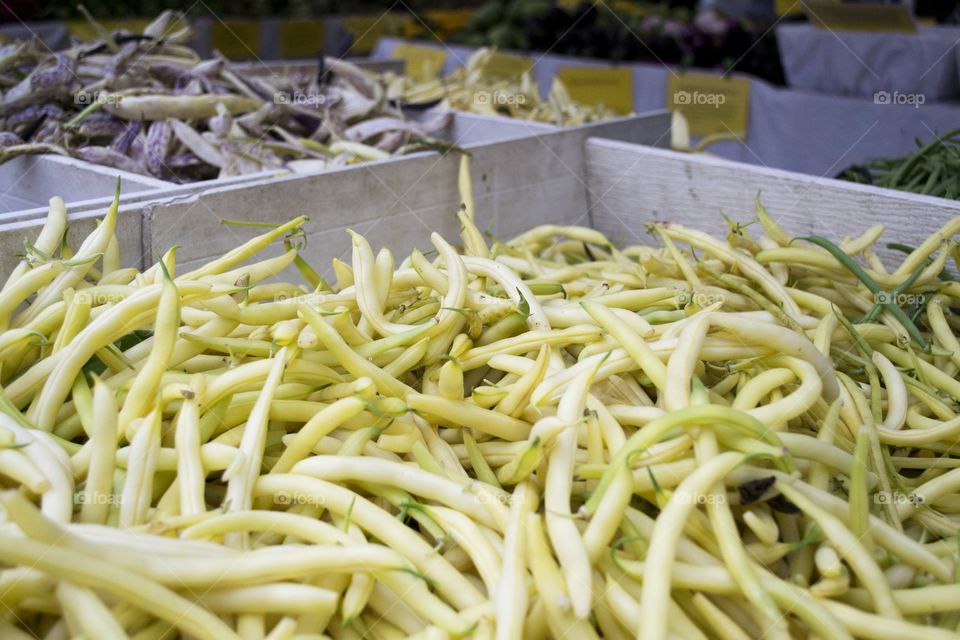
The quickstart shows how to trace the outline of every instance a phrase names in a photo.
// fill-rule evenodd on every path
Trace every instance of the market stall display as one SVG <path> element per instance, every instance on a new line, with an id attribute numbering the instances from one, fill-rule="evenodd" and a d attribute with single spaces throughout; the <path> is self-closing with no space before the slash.
<path id="1" fill-rule="evenodd" d="M 460 251 L 434 233 L 435 257 L 416 251 L 400 262 L 351 232 L 352 257 L 327 282 L 300 256 L 304 216 L 280 225 L 187 273 L 178 269 L 175 249 L 144 271 L 121 267 L 113 238 L 117 205 L 74 251 L 63 246 L 66 212 L 55 199 L 46 226 L 3 286 L 0 426 L 6 483 L 0 557 L 21 585 L 4 604 L 38 629 L 61 625 L 72 634 L 175 629 L 198 638 L 231 638 L 255 632 L 422 637 L 630 637 L 707 636 L 950 637 L 955 606 L 952 442 L 960 426 L 950 407 L 957 399 L 957 324 L 950 310 L 960 296 L 948 262 L 960 217 L 949 222 L 895 266 L 881 269 L 872 252 L 881 228 L 850 238 L 795 238 L 757 203 L 758 231 L 734 224 L 725 239 L 677 223 L 655 222 L 649 229 L 659 246 L 616 247 L 601 233 L 584 227 L 545 225 L 491 245 L 478 230 L 468 166 L 463 166 Z M 276 243 L 286 248 L 273 258 L 257 255 Z M 295 268 L 297 281 L 272 279 Z"/>
<path id="2" fill-rule="evenodd" d="M 222 56 L 203 61 L 185 43 L 191 31 L 169 10 L 147 26 L 141 34 L 103 32 L 102 38 L 55 54 L 30 41 L 4 45 L 5 89 L 0 107 L 3 143 L 0 160 L 24 154 L 55 153 L 174 182 L 190 182 L 275 169 L 315 170 L 444 146 L 430 134 L 448 124 L 444 115 L 422 123 L 411 123 L 386 102 L 383 86 L 349 62 L 326 57 L 319 72 L 308 76 L 244 75 Z"/>
<path id="3" fill-rule="evenodd" d="M 0 639 L 278 640 L 861 639 L 960 639 L 960 206 L 958 106 L 928 98 L 956 80 L 955 46 L 890 36 L 887 49 L 906 52 L 875 76 L 884 83 L 923 62 L 930 68 L 887 94 L 839 96 L 783 87 L 775 41 L 762 25 L 722 17 L 734 2 L 692 14 L 692 2 L 443 1 L 443 7 L 376 13 L 373 4 L 244 0 L 146 19 L 112 19 L 113 5 L 31 7 L 75 20 L 0 46 Z M 814 77 L 833 62 L 826 45 L 800 62 Z M 372 50 L 373 60 L 345 60 L 325 54 Z M 914 27 L 908 11 L 888 6 L 878 11 Z M 861 93 L 869 80 L 840 90 Z"/>

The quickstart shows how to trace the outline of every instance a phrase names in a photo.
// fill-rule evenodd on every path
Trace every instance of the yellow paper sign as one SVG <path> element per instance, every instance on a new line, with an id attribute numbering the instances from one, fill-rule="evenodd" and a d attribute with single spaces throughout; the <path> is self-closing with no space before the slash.
<path id="1" fill-rule="evenodd" d="M 530 57 L 504 53 L 494 52 L 491 56 L 485 68 L 485 73 L 490 79 L 498 80 L 518 81 L 523 74 L 532 70 L 534 65 L 534 60 Z"/>
<path id="2" fill-rule="evenodd" d="M 248 59 L 256 57 L 260 50 L 260 23 L 256 21 L 242 20 L 230 20 L 226 21 L 214 20 L 212 27 L 212 42 L 213 48 L 219 51 L 229 59 Z"/>
<path id="3" fill-rule="evenodd" d="M 603 105 L 621 114 L 627 114 L 633 111 L 633 86 L 631 69 L 625 68 L 602 68 L 562 67 L 558 73 L 558 77 L 567 88 L 572 98 L 587 105 Z"/>
<path id="4" fill-rule="evenodd" d="M 345 16 L 342 20 L 342 26 L 345 31 L 353 36 L 354 40 L 349 52 L 350 55 L 356 55 L 367 54 L 371 52 L 380 38 L 387 36 L 399 36 L 404 33 L 406 24 L 414 19 L 409 15 L 397 13 L 385 13 L 387 14 Z"/>
<path id="5" fill-rule="evenodd" d="M 405 60 L 405 74 L 416 81 L 424 81 L 431 80 L 437 77 L 442 69 L 447 55 L 446 51 L 442 49 L 409 44 L 400 44 L 393 51 L 392 57 Z"/>
<path id="6" fill-rule="evenodd" d="M 150 21 L 143 19 L 117 19 L 113 20 L 103 20 L 99 21 L 100 25 L 109 33 L 114 33 L 118 31 L 125 31 L 135 34 L 141 34 L 145 28 L 149 25 Z M 100 36 L 91 24 L 85 20 L 76 20 L 68 22 L 68 29 L 71 34 L 82 41 L 97 40 Z"/>
<path id="7" fill-rule="evenodd" d="M 713 134 L 735 134 L 741 137 L 747 135 L 750 95 L 750 83 L 748 79 L 737 77 L 723 77 L 699 73 L 685 73 L 681 75 L 671 74 L 668 79 L 667 94 L 667 108 L 680 111 L 688 121 L 691 135 L 698 136 Z"/>
<path id="8" fill-rule="evenodd" d="M 805 5 L 810 21 L 817 27 L 834 31 L 898 32 L 903 33 L 916 33 L 917 28 L 909 9 L 903 5 L 851 4 L 837 4 L 826 2 L 816 2 L 806 1 Z"/>
<path id="9" fill-rule="evenodd" d="M 323 20 L 291 20 L 280 23 L 280 55 L 284 58 L 314 58 L 323 50 L 325 32 Z"/>

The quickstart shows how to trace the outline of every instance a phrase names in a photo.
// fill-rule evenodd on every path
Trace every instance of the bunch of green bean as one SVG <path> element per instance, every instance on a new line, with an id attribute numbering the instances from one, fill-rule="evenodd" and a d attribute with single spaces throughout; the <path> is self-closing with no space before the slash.
<path id="1" fill-rule="evenodd" d="M 351 262 L 334 261 L 330 284 L 297 251 L 304 217 L 276 227 L 197 269 L 180 274 L 173 249 L 146 271 L 122 267 L 116 246 L 116 203 L 79 247 L 65 245 L 66 211 L 54 198 L 46 224 L 0 292 L 0 636 L 7 638 L 375 638 L 802 638 L 957 638 L 960 625 L 960 502 L 958 317 L 960 287 L 947 270 L 960 220 L 953 220 L 890 270 L 873 250 L 881 226 L 840 242 L 793 238 L 757 205 L 763 238 L 735 225 L 725 240 L 673 223 L 650 225 L 659 246 L 613 247 L 601 233 L 587 228 L 543 226 L 492 246 L 475 226 L 468 167 L 463 165 L 460 249 L 433 233 L 434 254 L 416 251 L 400 262 L 353 233 Z M 265 259 L 256 254 L 281 241 L 287 252 Z M 295 268 L 303 282 L 280 278 Z"/>
<path id="2" fill-rule="evenodd" d="M 937 137 L 925 144 L 917 141 L 918 149 L 914 153 L 899 157 L 878 159 L 846 170 L 840 177 L 851 181 L 950 199 L 960 199 L 960 180 L 957 176 L 960 168 L 960 157 L 958 153 L 960 141 L 960 128 Z"/>

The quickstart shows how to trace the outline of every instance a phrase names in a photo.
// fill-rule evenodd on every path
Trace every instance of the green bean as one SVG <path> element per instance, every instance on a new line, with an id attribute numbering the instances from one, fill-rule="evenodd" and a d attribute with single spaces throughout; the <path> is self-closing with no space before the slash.
<path id="1" fill-rule="evenodd" d="M 772 443 L 777 443 L 776 438 L 761 424 L 745 414 L 724 407 L 705 405 L 676 410 L 652 421 L 629 438 L 622 449 L 617 452 L 596 491 L 590 498 L 585 506 L 586 514 L 595 513 L 605 490 L 615 478 L 626 475 L 626 463 L 633 456 L 647 448 L 665 434 L 676 427 L 701 423 L 710 423 L 721 424 L 738 429 L 761 440 L 766 439 Z"/>
<path id="2" fill-rule="evenodd" d="M 747 640 L 750 636 L 731 618 L 708 598 L 701 593 L 695 593 L 692 598 L 692 602 L 699 614 L 707 621 L 714 633 L 723 640 Z"/>
<path id="3" fill-rule="evenodd" d="M 300 228 L 308 221 L 307 217 L 301 216 L 276 227 L 232 250 L 196 270 L 178 277 L 178 281 L 199 279 L 204 276 L 221 274 L 231 267 L 242 262 L 259 251 L 268 246 L 275 240 L 290 232 Z"/>

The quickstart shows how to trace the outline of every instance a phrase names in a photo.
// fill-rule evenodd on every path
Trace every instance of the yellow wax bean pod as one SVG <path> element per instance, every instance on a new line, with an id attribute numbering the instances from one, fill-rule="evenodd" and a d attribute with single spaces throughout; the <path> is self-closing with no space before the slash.
<path id="1" fill-rule="evenodd" d="M 16 317 L 12 326 L 17 327 L 24 327 L 37 317 L 39 313 L 58 301 L 63 290 L 74 287 L 80 283 L 93 266 L 93 260 L 98 256 L 102 255 L 114 234 L 118 215 L 120 187 L 118 179 L 116 192 L 112 203 L 103 219 L 97 227 L 83 242 L 71 260 L 75 265 L 61 272 L 39 292 L 27 309 Z"/>
<path id="2" fill-rule="evenodd" d="M 410 408 L 423 413 L 451 427 L 467 427 L 511 441 L 525 439 L 531 428 L 527 422 L 489 410 L 483 409 L 469 402 L 449 400 L 443 398 L 413 393 L 405 396 L 405 402 Z"/>
<path id="3" fill-rule="evenodd" d="M 131 421 L 144 415 L 152 398 L 156 396 L 162 374 L 167 368 L 177 337 L 177 330 L 180 324 L 180 294 L 175 284 L 169 277 L 165 277 L 161 285 L 162 291 L 158 304 L 153 336 L 154 340 L 153 347 L 146 361 L 134 379 L 119 414 L 118 427 L 121 432 L 126 431 Z"/>
<path id="4" fill-rule="evenodd" d="M 365 376 L 373 380 L 380 392 L 397 397 L 404 397 L 413 390 L 355 352 L 312 307 L 306 304 L 301 304 L 299 310 L 303 318 L 311 327 L 330 352 L 334 355 L 342 366 L 355 376 Z"/>
<path id="5" fill-rule="evenodd" d="M 47 214 L 40 232 L 34 244 L 35 249 L 48 255 L 52 255 L 61 244 L 67 225 L 67 212 L 63 199 L 57 195 L 49 199 Z M 26 260 L 21 260 L 7 278 L 1 291 L 4 295 L 31 267 L 30 263 Z"/>

